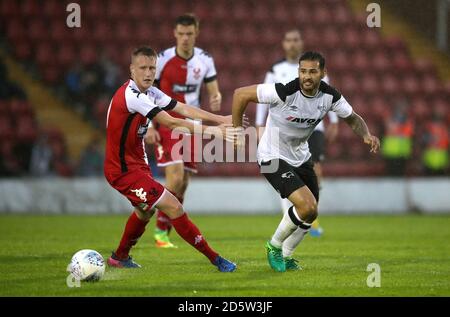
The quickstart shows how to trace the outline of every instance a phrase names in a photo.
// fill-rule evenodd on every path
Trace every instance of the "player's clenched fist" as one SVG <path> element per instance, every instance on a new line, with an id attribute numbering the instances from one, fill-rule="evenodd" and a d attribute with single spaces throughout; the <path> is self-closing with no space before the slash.
<path id="1" fill-rule="evenodd" d="M 157 130 L 153 128 L 148 128 L 147 132 L 145 136 L 145 141 L 146 143 L 151 145 L 152 144 L 158 143 L 160 140 L 160 136 Z"/>
<path id="2" fill-rule="evenodd" d="M 366 135 L 368 136 L 364 136 L 364 143 L 369 144 L 371 148 L 370 152 L 377 153 L 377 152 L 380 147 L 380 143 L 379 138 L 373 135 Z"/>

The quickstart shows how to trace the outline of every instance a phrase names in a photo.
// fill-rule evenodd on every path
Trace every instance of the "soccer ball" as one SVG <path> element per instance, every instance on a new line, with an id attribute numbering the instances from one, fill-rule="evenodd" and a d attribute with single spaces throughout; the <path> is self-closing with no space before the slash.
<path id="1" fill-rule="evenodd" d="M 101 254 L 94 250 L 87 249 L 83 249 L 75 253 L 72 258 L 66 270 L 71 273 L 76 280 L 83 281 L 99 281 L 103 277 L 105 270 L 105 262 Z"/>

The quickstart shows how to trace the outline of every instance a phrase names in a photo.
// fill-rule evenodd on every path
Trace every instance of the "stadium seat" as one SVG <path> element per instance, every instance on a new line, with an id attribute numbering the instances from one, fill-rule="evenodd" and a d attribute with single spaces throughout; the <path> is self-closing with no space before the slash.
<path id="1" fill-rule="evenodd" d="M 362 78 L 361 83 L 361 87 L 365 94 L 367 94 L 371 96 L 374 96 L 380 92 L 380 88 L 379 81 L 376 75 L 375 75 L 371 72 L 367 72 Z"/>
<path id="2" fill-rule="evenodd" d="M 31 60 L 32 50 L 32 46 L 29 42 L 25 41 L 21 41 L 13 46 L 15 46 L 15 55 L 17 59 L 23 61 L 27 61 Z"/>
<path id="3" fill-rule="evenodd" d="M 42 13 L 40 5 L 38 1 L 32 0 L 24 0 L 21 4 L 20 11 L 22 16 L 29 17 L 27 18 L 33 17 L 37 17 L 41 15 Z"/>
<path id="4" fill-rule="evenodd" d="M 411 103 L 411 111 L 414 118 L 418 121 L 426 120 L 429 116 L 431 112 L 429 111 L 430 109 L 430 103 L 422 96 L 413 99 Z"/>
<path id="5" fill-rule="evenodd" d="M 41 42 L 37 45 L 36 49 L 35 58 L 39 66 L 44 66 L 44 67 L 53 63 L 54 61 L 55 56 L 54 52 L 55 48 L 53 46 L 50 42 Z"/>
<path id="6" fill-rule="evenodd" d="M 65 16 L 67 14 L 66 9 L 66 4 L 63 2 L 56 0 L 47 0 L 43 2 L 43 5 L 42 12 L 44 16 L 49 17 L 53 19 Z M 83 7 L 84 9 L 84 4 Z"/>
<path id="7" fill-rule="evenodd" d="M 0 4 L 0 16 L 5 18 L 8 17 L 8 19 L 12 19 L 20 16 L 20 3 L 17 1 L 1 1 Z"/>
<path id="8" fill-rule="evenodd" d="M 40 18 L 33 18 L 35 19 L 31 19 L 28 23 L 28 38 L 33 42 L 37 44 L 41 44 L 39 43 L 44 40 L 48 40 L 48 32 L 47 27 L 44 21 Z"/>
<path id="9" fill-rule="evenodd" d="M 92 35 L 92 40 L 98 43 L 102 44 L 106 42 L 110 41 L 111 26 L 112 25 L 105 21 L 98 21 L 100 22 L 94 24 L 93 26 Z"/>
<path id="10" fill-rule="evenodd" d="M 128 12 L 127 3 L 122 1 L 108 1 L 107 4 L 106 14 L 109 19 L 112 20 L 119 20 L 124 21 L 124 17 L 128 18 Z"/>
<path id="11" fill-rule="evenodd" d="M 399 93 L 400 83 L 398 77 L 392 74 L 385 74 L 387 75 L 381 77 L 382 81 L 381 85 L 382 89 L 382 93 L 386 95 L 387 96 L 391 97 Z"/>
<path id="12" fill-rule="evenodd" d="M 373 68 L 376 72 L 382 76 L 382 75 L 387 73 L 390 69 L 392 65 L 389 57 L 386 53 L 386 52 L 379 50 L 374 55 L 371 60 L 371 61 Z"/>
<path id="13" fill-rule="evenodd" d="M 144 19 L 144 20 L 148 19 L 148 12 L 147 1 L 135 0 L 130 2 L 127 5 L 127 11 L 128 11 L 127 15 L 133 19 L 138 20 Z"/>

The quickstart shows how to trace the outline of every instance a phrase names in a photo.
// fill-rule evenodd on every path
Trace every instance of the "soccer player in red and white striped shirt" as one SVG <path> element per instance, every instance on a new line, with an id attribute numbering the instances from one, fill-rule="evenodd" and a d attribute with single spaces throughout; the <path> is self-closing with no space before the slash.
<path id="1" fill-rule="evenodd" d="M 212 57 L 205 51 L 195 46 L 195 40 L 199 33 L 199 22 L 194 15 L 186 14 L 176 18 L 174 33 L 176 40 L 176 46 L 167 49 L 159 53 L 158 60 L 156 78 L 159 87 L 163 92 L 176 100 L 200 108 L 200 92 L 202 84 L 205 83 L 209 97 L 211 111 L 220 111 L 221 95 L 219 91 L 214 62 Z M 181 154 L 176 151 L 172 151 L 174 144 L 178 142 L 180 138 L 171 136 L 172 129 L 163 124 L 156 124 L 156 130 L 150 128 L 146 139 L 149 144 L 155 144 L 156 155 L 158 166 L 165 168 L 166 186 L 182 203 L 189 182 L 190 174 L 197 172 L 195 146 L 196 140 L 195 136 L 187 135 L 180 136 L 186 141 Z M 163 209 L 157 212 L 156 228 L 154 237 L 157 247 L 169 248 L 174 246 L 170 241 L 168 234 L 171 227 L 170 219 L 165 214 Z M 177 113 L 169 112 L 173 116 L 179 118 L 185 118 Z"/>
<path id="2" fill-rule="evenodd" d="M 173 117 L 165 111 L 171 110 L 184 116 L 196 119 L 208 120 L 219 124 L 218 129 L 223 132 L 232 118 L 213 114 L 174 100 L 156 88 L 152 86 L 155 78 L 157 57 L 155 51 L 148 47 L 140 47 L 133 52 L 130 66 L 131 78 L 115 92 L 109 107 L 107 117 L 107 136 L 104 174 L 109 184 L 127 198 L 135 208 L 127 222 L 120 244 L 116 250 L 108 260 L 109 266 L 132 268 L 140 267 L 129 255 L 130 250 L 137 242 L 143 233 L 148 222 L 154 212 L 154 208 L 162 209 L 169 218 L 177 233 L 187 242 L 208 258 L 210 262 L 223 272 L 230 272 L 236 269 L 235 264 L 223 258 L 209 246 L 197 227 L 188 217 L 178 199 L 153 178 L 145 153 L 143 138 L 146 134 L 148 123 L 152 119 L 173 129 L 179 127 L 186 128 L 193 134 L 199 127 L 194 128 L 194 124 L 185 120 Z M 202 132 L 207 133 L 208 126 L 200 126 Z"/>

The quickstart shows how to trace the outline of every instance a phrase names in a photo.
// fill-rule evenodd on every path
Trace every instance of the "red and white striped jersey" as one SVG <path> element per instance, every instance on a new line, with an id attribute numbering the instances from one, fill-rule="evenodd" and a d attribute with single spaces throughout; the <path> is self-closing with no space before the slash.
<path id="1" fill-rule="evenodd" d="M 158 54 L 156 77 L 159 87 L 164 93 L 178 101 L 185 103 L 192 106 L 200 107 L 200 90 L 203 82 L 207 83 L 216 79 L 216 71 L 213 59 L 207 52 L 199 48 L 195 47 L 194 52 L 191 58 L 187 60 L 176 54 L 176 47 L 172 47 L 163 51 Z"/>
<path id="2" fill-rule="evenodd" d="M 134 81 L 130 79 L 119 88 L 114 95 L 109 106 L 107 114 L 106 143 L 106 149 L 104 165 L 104 172 L 107 179 L 112 180 L 122 174 L 132 170 L 140 168 L 149 169 L 148 163 L 144 147 L 144 142 L 143 138 L 147 130 L 149 120 L 162 111 L 167 111 L 173 109 L 178 102 L 165 94 L 155 87 L 151 87 L 144 92 L 141 92 Z"/>

